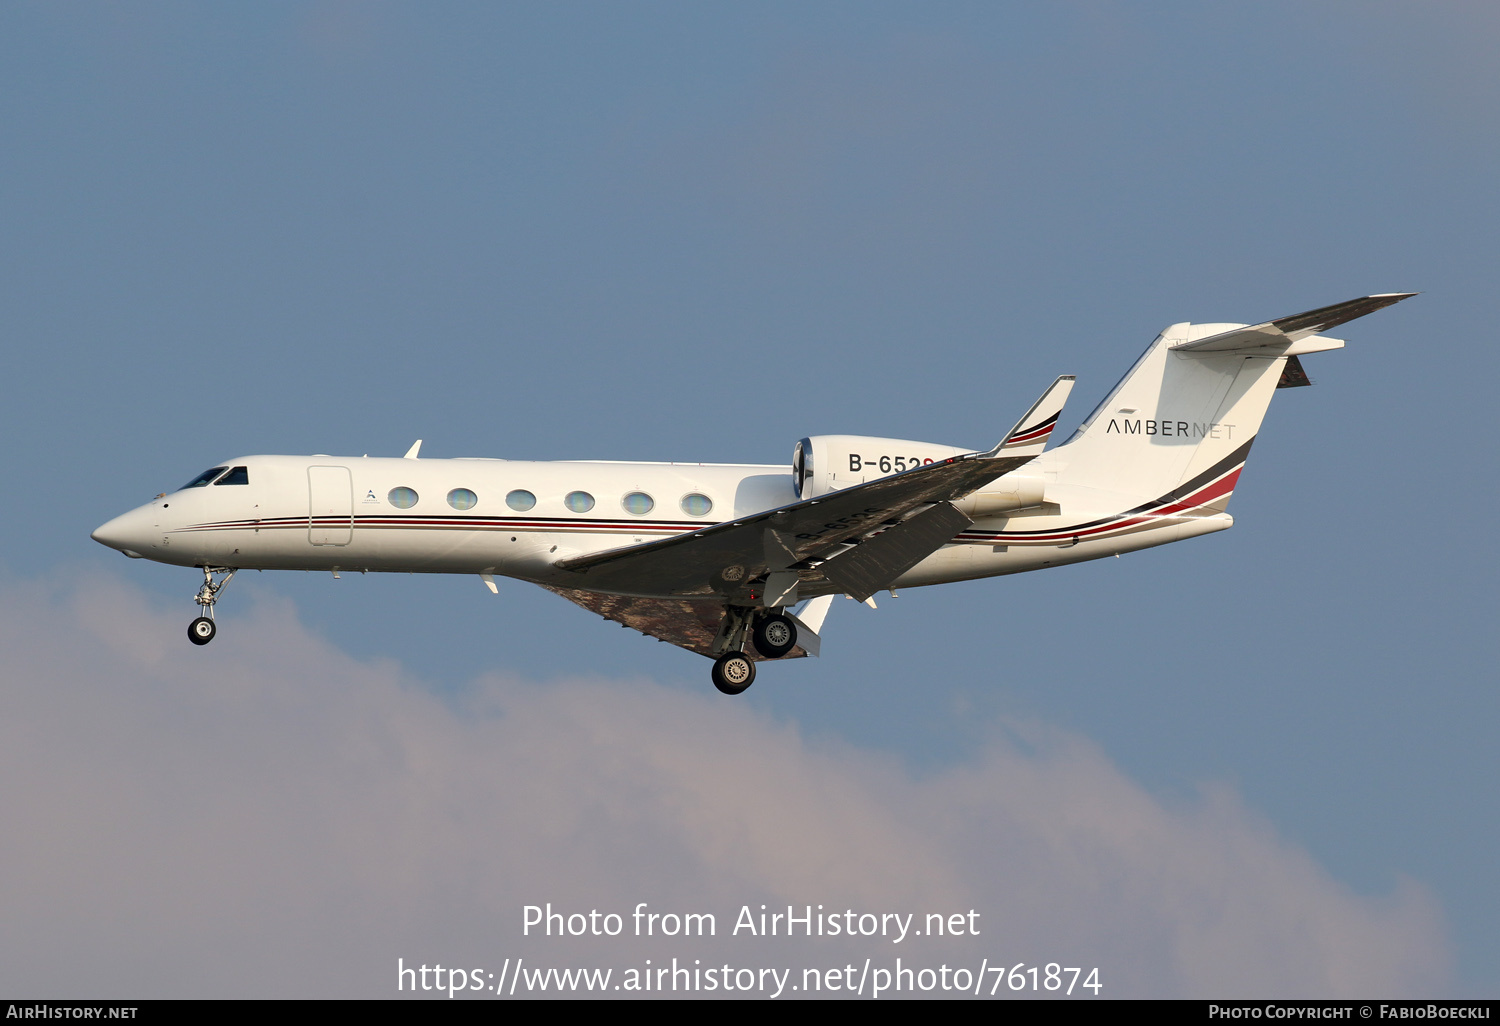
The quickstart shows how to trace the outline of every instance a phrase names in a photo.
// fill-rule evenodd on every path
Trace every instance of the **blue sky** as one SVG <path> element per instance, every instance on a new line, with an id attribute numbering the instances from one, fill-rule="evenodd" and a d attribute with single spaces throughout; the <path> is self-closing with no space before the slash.
<path id="1" fill-rule="evenodd" d="M 1341 900 L 1437 909 L 1438 967 L 1422 987 L 1493 996 L 1500 959 L 1495 666 L 1492 405 L 1500 16 L 1473 4 L 654 4 L 418 5 L 287 3 L 244 7 L 9 4 L 0 15 L 0 249 L 7 478 L 16 486 L 0 558 L 9 602 L 54 610 L 53 622 L 153 611 L 177 661 L 196 583 L 189 572 L 122 560 L 87 539 L 97 524 L 229 456 L 265 452 L 399 455 L 420 436 L 424 455 L 779 462 L 805 434 L 861 433 L 973 446 L 992 444 L 1055 374 L 1080 378 L 1066 421 L 1076 424 L 1161 327 L 1175 321 L 1259 321 L 1378 291 L 1423 295 L 1340 330 L 1349 348 L 1306 360 L 1317 387 L 1278 394 L 1234 498 L 1234 531 L 1115 560 L 834 606 L 821 659 L 766 671 L 732 714 L 700 704 L 707 662 L 619 630 L 514 581 L 495 598 L 473 579 L 243 575 L 226 595 L 220 630 L 319 640 L 340 660 L 387 668 L 456 712 L 486 673 L 571 695 L 591 680 L 657 708 L 685 702 L 693 729 L 795 731 L 833 774 L 865 760 L 900 766 L 912 787 L 985 765 L 998 740 L 1056 731 L 1086 746 L 1166 816 L 1212 808 L 1217 793 L 1310 861 Z M 62 696 L 81 669 L 41 648 L 37 636 L 10 636 L 13 695 L 46 680 Z M 1181 972 L 1142 992 L 1186 993 L 1220 977 Z M 150 690 L 150 672 L 118 666 L 123 687 Z M 222 666 L 207 663 L 201 685 L 220 696 Z M 1245 988 L 1275 988 L 1276 968 Z M 1081 907 L 1074 938 L 1094 935 Z"/>

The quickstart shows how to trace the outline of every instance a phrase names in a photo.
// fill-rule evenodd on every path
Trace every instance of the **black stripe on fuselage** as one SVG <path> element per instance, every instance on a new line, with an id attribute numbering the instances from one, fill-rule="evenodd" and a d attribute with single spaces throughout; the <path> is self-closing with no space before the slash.
<path id="1" fill-rule="evenodd" d="M 1019 536 L 1056 534 L 1063 531 L 1079 531 L 1108 524 L 1118 520 L 1143 514 L 1186 498 L 1216 479 L 1231 471 L 1246 460 L 1254 440 L 1254 436 L 1211 467 L 1156 499 L 1152 500 L 1126 511 L 1083 523 L 1062 528 L 1058 527 L 1032 530 L 1006 530 L 1004 534 Z"/>
<path id="2" fill-rule="evenodd" d="M 284 517 L 196 524 L 184 529 L 191 531 L 280 529 L 339 525 L 378 529 L 511 530 L 579 530 L 661 532 L 674 532 L 698 530 L 713 525 L 701 522 L 600 520 L 534 517 L 510 517 L 406 516 L 380 514 L 363 516 L 333 515 Z"/>

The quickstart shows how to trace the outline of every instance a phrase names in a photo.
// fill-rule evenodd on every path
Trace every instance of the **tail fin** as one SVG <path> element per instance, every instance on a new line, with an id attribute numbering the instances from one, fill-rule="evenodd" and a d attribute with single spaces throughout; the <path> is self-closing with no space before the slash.
<path id="1" fill-rule="evenodd" d="M 1195 508 L 1222 512 L 1289 358 L 1300 354 L 1342 347 L 1344 343 L 1314 333 L 1402 300 L 1412 293 L 1372 296 L 1258 325 L 1177 323 L 1164 330 L 1064 446 L 1052 450 L 1036 468 L 1055 472 L 1059 482 L 1129 495 L 1144 501 L 1192 498 Z"/>

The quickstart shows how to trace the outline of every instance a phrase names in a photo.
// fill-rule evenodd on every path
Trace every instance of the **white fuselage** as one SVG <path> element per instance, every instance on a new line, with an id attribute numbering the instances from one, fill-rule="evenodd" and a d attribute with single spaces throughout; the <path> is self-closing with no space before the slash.
<path id="1" fill-rule="evenodd" d="M 188 638 L 198 646 L 213 641 L 218 594 L 240 569 L 473 574 L 494 591 L 496 575 L 532 582 L 607 620 L 714 660 L 710 679 L 722 694 L 739 695 L 755 680 L 755 663 L 819 655 L 824 617 L 837 594 L 872 604 L 876 592 L 1004 575 L 1090 560 L 1224 530 L 1234 523 L 1226 510 L 1274 392 L 1310 384 L 1299 358 L 1345 345 L 1319 333 L 1412 296 L 1385 292 L 1257 324 L 1179 322 L 1163 330 L 1065 442 L 1049 447 L 1075 378 L 1058 376 L 993 448 L 973 451 L 911 440 L 849 435 L 810 435 L 795 443 L 791 465 L 755 465 L 419 458 L 420 440 L 402 458 L 253 456 L 227 462 L 94 530 L 93 539 L 133 557 L 202 569 Z"/>
<path id="2" fill-rule="evenodd" d="M 420 440 L 402 458 L 251 456 L 213 467 L 185 486 L 100 526 L 92 537 L 132 557 L 201 568 L 204 580 L 193 600 L 203 611 L 187 628 L 192 644 L 207 645 L 217 633 L 213 612 L 219 593 L 239 569 L 474 574 L 494 591 L 496 575 L 535 583 L 606 619 L 714 660 L 712 683 L 724 694 L 741 694 L 755 678 L 755 662 L 819 655 L 823 620 L 836 594 L 871 603 L 876 592 L 1003 575 L 1090 560 L 1224 530 L 1234 524 L 1226 509 L 1274 392 L 1310 384 L 1299 358 L 1345 345 L 1319 333 L 1412 296 L 1384 292 L 1258 324 L 1179 322 L 1162 331 L 1066 441 L 1049 447 L 1075 378 L 1058 376 L 992 449 L 974 451 L 910 440 L 849 435 L 810 435 L 795 443 L 791 465 L 753 465 L 419 458 Z"/>
<path id="3" fill-rule="evenodd" d="M 244 470 L 245 483 L 205 484 L 168 493 L 99 527 L 93 537 L 130 555 L 182 566 L 266 569 L 488 574 L 569 587 L 580 586 L 577 575 L 553 565 L 560 559 L 658 540 L 797 501 L 790 466 L 612 462 L 539 462 L 490 459 L 448 459 L 248 456 L 221 465 Z M 1149 529 L 1075 541 L 1067 528 L 1123 509 L 1126 497 L 1058 484 L 1047 491 L 1057 513 L 984 519 L 900 577 L 895 586 L 917 586 L 1012 573 L 1106 556 L 1229 527 L 1228 515 L 1152 516 Z M 525 497 L 507 501 L 519 491 L 535 498 L 527 509 Z M 1025 526 L 1024 538 L 1009 530 Z"/>

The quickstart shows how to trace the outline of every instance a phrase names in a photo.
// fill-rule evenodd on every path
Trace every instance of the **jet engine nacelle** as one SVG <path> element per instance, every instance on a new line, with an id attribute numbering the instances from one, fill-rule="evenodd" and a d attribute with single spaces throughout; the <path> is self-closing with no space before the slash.
<path id="1" fill-rule="evenodd" d="M 795 447 L 793 459 L 794 481 L 799 498 L 810 498 L 973 451 L 969 449 L 908 440 L 848 435 L 825 435 L 803 438 Z"/>
<path id="2" fill-rule="evenodd" d="M 1025 476 L 1024 469 L 1002 477 L 964 498 L 953 502 L 959 510 L 974 520 L 995 516 L 1002 516 L 1015 511 L 1041 506 L 1045 500 L 1045 482 L 1038 478 Z"/>
<path id="3" fill-rule="evenodd" d="M 794 480 L 799 498 L 810 498 L 973 451 L 969 449 L 909 440 L 847 435 L 824 435 L 805 438 L 796 443 L 793 458 Z M 971 518 L 977 519 L 1038 506 L 1044 502 L 1045 483 L 1041 479 L 1024 476 L 1024 469 L 991 482 L 979 491 L 954 502 L 955 506 Z"/>

